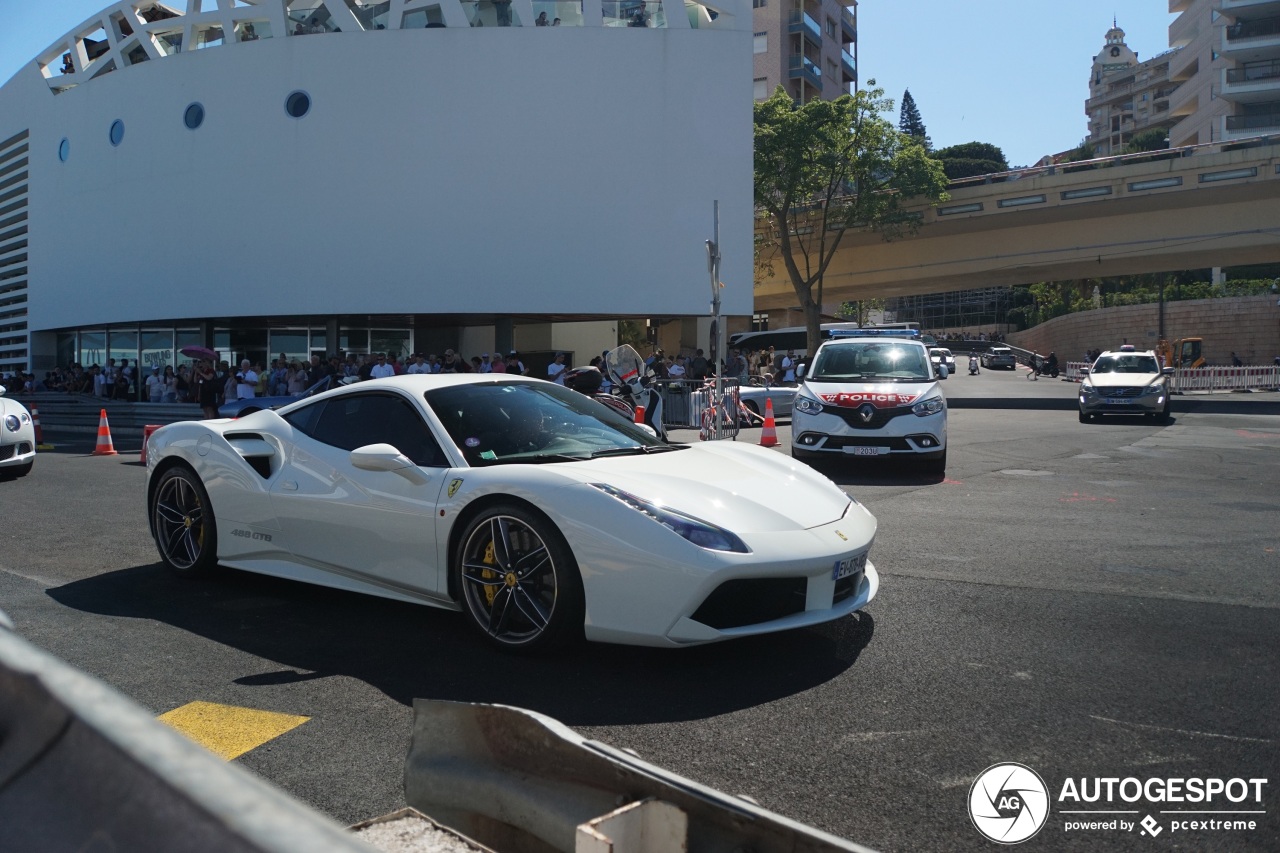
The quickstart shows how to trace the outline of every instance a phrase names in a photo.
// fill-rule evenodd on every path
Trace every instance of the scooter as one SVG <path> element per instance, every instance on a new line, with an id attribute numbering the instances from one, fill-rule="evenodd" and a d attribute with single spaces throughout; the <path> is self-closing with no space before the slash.
<path id="1" fill-rule="evenodd" d="M 968 362 L 969 375 L 976 375 L 980 373 L 980 363 L 977 355 L 971 353 Z"/>
<path id="2" fill-rule="evenodd" d="M 600 370 L 592 365 L 572 369 L 565 372 L 565 386 L 604 404 L 629 420 L 634 422 L 634 407 L 621 397 L 602 390 L 604 378 Z"/>
<path id="3" fill-rule="evenodd" d="M 660 440 L 666 442 L 668 438 L 663 424 L 662 409 L 662 398 L 656 383 L 657 375 L 635 349 L 628 345 L 621 345 L 606 353 L 604 364 L 618 394 L 632 406 L 634 411 L 643 407 L 643 423 L 652 429 Z"/>

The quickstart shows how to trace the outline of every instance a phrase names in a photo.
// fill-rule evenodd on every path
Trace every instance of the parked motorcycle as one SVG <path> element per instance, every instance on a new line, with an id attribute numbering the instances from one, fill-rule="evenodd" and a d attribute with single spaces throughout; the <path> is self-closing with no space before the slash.
<path id="1" fill-rule="evenodd" d="M 634 421 L 634 408 L 621 397 L 602 390 L 604 377 L 600 370 L 593 366 L 584 366 L 565 371 L 565 386 L 592 398 L 613 409 L 628 419 Z"/>
<path id="2" fill-rule="evenodd" d="M 978 356 L 972 352 L 969 357 L 968 363 L 969 375 L 976 375 L 980 373 L 980 364 Z"/>
<path id="3" fill-rule="evenodd" d="M 616 391 L 635 410 L 644 406 L 643 423 L 653 429 L 661 440 L 666 441 L 667 437 L 662 416 L 662 398 L 656 383 L 657 376 L 636 350 L 628 345 L 621 345 L 606 353 L 604 363 Z"/>

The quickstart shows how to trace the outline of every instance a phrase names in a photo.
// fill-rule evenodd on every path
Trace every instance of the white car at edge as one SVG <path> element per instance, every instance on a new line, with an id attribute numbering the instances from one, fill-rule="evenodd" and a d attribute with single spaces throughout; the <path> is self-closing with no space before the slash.
<path id="1" fill-rule="evenodd" d="M 223 566 L 461 611 L 493 644 L 514 650 L 552 647 L 575 638 L 656 646 L 683 646 L 812 625 L 844 617 L 873 599 L 879 578 L 867 556 L 876 532 L 875 517 L 825 477 L 771 450 L 732 441 L 669 446 L 604 405 L 554 383 L 514 375 L 407 375 L 350 385 L 280 408 L 238 418 L 175 423 L 154 432 L 148 446 L 147 513 L 162 560 L 179 573 L 202 573 Z"/>
<path id="2" fill-rule="evenodd" d="M 4 398 L 5 388 L 0 384 L 0 478 L 21 477 L 29 473 L 33 468 L 36 452 L 35 430 L 32 419 L 26 407 L 15 400 Z"/>
<path id="3" fill-rule="evenodd" d="M 805 373 L 792 410 L 792 452 L 796 458 L 813 460 L 826 457 L 872 457 L 920 460 L 931 473 L 945 473 L 947 440 L 947 404 L 938 380 L 941 372 L 931 363 L 928 348 L 915 336 L 896 333 L 873 335 L 864 330 L 855 336 L 834 337 L 821 345 Z"/>

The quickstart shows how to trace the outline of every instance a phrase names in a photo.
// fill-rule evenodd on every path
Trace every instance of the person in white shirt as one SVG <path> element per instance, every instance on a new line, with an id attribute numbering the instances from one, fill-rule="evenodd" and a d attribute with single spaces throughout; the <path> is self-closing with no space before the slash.
<path id="1" fill-rule="evenodd" d="M 668 377 L 672 379 L 682 379 L 686 377 L 687 372 L 683 362 L 683 357 L 672 358 L 669 362 L 667 369 Z"/>
<path id="2" fill-rule="evenodd" d="M 256 395 L 256 386 L 258 379 L 257 373 L 252 370 L 250 361 L 246 359 L 241 362 L 241 370 L 236 374 L 237 384 L 237 399 L 253 399 Z"/>
<path id="3" fill-rule="evenodd" d="M 565 355 L 561 352 L 557 352 L 554 361 L 548 365 L 547 372 L 547 378 L 563 386 L 565 383 L 564 373 L 566 368 L 564 363 Z"/>
<path id="4" fill-rule="evenodd" d="M 159 372 L 159 367 L 153 366 L 150 374 L 147 378 L 145 383 L 148 393 L 149 402 L 154 403 L 159 403 L 163 401 L 164 393 L 164 382 Z"/>
<path id="5" fill-rule="evenodd" d="M 371 370 L 370 376 L 374 379 L 391 377 L 395 375 L 394 367 L 388 363 L 384 354 L 379 353 L 375 363 Z"/>
<path id="6" fill-rule="evenodd" d="M 410 374 L 426 374 L 431 372 L 430 368 L 426 363 L 424 357 L 420 354 L 415 356 L 413 363 L 408 366 L 406 372 Z"/>

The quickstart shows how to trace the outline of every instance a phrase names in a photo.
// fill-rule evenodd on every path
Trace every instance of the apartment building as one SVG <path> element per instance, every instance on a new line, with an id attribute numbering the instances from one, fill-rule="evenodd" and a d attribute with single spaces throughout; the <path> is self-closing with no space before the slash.
<path id="1" fill-rule="evenodd" d="M 850 92 L 857 84 L 857 33 L 855 0 L 753 0 L 754 40 L 754 97 L 757 101 L 769 98 L 780 84 L 799 103 L 817 99 L 832 99 Z"/>
<path id="2" fill-rule="evenodd" d="M 1124 42 L 1125 34 L 1117 25 L 1108 31 L 1103 49 L 1093 60 L 1086 111 L 1089 120 L 1088 137 L 1099 157 L 1121 153 L 1134 134 L 1151 127 L 1167 130 L 1170 145 L 1175 147 L 1230 140 L 1280 132 L 1280 0 L 1169 0 L 1169 10 L 1179 14 L 1169 29 L 1170 50 L 1142 63 Z"/>

